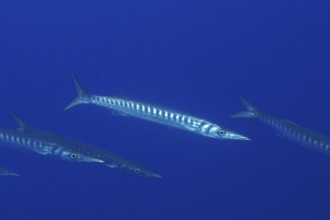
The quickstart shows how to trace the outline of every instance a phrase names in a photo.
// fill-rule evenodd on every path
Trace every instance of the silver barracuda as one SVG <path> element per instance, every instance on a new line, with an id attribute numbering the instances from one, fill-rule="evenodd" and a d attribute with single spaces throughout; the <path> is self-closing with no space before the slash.
<path id="1" fill-rule="evenodd" d="M 245 99 L 243 97 L 239 97 L 242 103 L 246 110 L 237 113 L 231 116 L 233 118 L 252 118 L 257 119 L 268 125 L 270 127 L 277 131 L 280 136 L 285 138 L 285 139 L 293 141 L 309 147 L 326 153 L 330 153 L 330 137 L 316 132 L 312 130 L 303 127 L 291 121 L 275 117 L 271 115 L 267 114 L 263 112 L 258 109 Z"/>
<path id="2" fill-rule="evenodd" d="M 81 162 L 98 163 L 111 168 L 121 168 L 134 173 L 151 177 L 161 177 L 160 175 L 146 169 L 124 158 L 104 149 L 91 145 L 69 138 L 60 135 L 55 133 L 37 129 L 30 126 L 15 114 L 13 114 L 14 117 L 19 126 L 16 130 L 4 128 L 0 128 L 0 143 L 7 145 L 11 145 L 17 148 L 29 150 L 43 155 L 50 156 L 64 160 L 70 161 Z"/>
<path id="3" fill-rule="evenodd" d="M 0 167 L 0 176 L 18 176 L 20 175 L 3 167 Z"/>
<path id="4" fill-rule="evenodd" d="M 72 76 L 74 85 L 77 95 L 65 109 L 66 110 L 81 104 L 91 104 L 107 108 L 119 115 L 130 116 L 137 118 L 139 118 L 157 123 L 189 131 L 204 136 L 219 139 L 242 140 L 249 140 L 249 138 L 226 129 L 218 125 L 196 117 L 153 105 L 140 102 L 128 99 L 118 98 L 117 97 L 101 96 L 91 94 L 85 90 L 74 76 Z"/>

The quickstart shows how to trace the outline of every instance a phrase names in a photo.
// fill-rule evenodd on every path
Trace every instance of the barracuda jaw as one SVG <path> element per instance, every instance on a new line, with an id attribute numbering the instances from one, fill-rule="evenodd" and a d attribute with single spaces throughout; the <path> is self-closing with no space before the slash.
<path id="1" fill-rule="evenodd" d="M 226 139 L 237 140 L 251 140 L 251 139 L 247 137 L 240 134 L 234 132 L 228 131 L 225 136 L 224 138 Z"/>
<path id="2" fill-rule="evenodd" d="M 103 160 L 96 158 L 90 158 L 86 159 L 86 162 L 99 163 L 104 163 L 104 160 Z"/>
<path id="3" fill-rule="evenodd" d="M 156 173 L 150 172 L 148 172 L 146 173 L 143 174 L 149 177 L 156 178 L 162 178 L 162 176 Z"/>

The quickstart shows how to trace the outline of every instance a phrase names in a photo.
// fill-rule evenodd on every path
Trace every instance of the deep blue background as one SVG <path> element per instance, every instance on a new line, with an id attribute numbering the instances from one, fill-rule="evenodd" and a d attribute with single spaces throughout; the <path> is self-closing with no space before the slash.
<path id="1" fill-rule="evenodd" d="M 165 219 L 283 220 L 288 216 L 293 220 L 330 220 L 330 157 L 278 138 L 274 132 L 256 121 L 229 119 L 229 115 L 242 109 L 236 94 L 242 94 L 266 112 L 295 121 L 305 126 L 330 135 L 330 82 L 330 1 L 249 1 L 155 0 L 41 1 L 0 1 L 0 118 L 2 127 L 15 127 L 9 111 L 15 111 L 36 127 L 54 131 L 113 151 L 162 174 L 163 179 L 151 179 L 91 164 L 70 163 L 16 150 L 2 146 L 0 150 L 0 164 L 21 173 L 21 178 L 2 177 L 0 181 L 0 218 L 5 220 L 28 219 Z M 252 142 L 239 142 L 214 140 L 132 118 L 113 116 L 110 111 L 92 106 L 83 106 L 64 112 L 63 108 L 74 95 L 70 74 L 74 70 L 81 82 L 93 93 L 107 95 L 121 95 L 169 107 L 200 116 L 252 137 Z"/>

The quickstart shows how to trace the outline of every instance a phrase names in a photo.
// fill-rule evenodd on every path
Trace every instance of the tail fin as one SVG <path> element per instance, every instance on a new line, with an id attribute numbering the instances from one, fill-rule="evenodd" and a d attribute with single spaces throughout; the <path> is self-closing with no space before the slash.
<path id="1" fill-rule="evenodd" d="M 258 111 L 258 109 L 245 99 L 243 97 L 239 96 L 239 98 L 245 109 L 245 111 L 242 111 L 232 115 L 229 117 L 236 118 L 253 118 L 257 117 Z"/>
<path id="2" fill-rule="evenodd" d="M 76 95 L 72 100 L 64 109 L 65 110 L 67 110 L 78 105 L 85 103 L 89 103 L 89 94 L 81 85 L 77 79 L 74 75 L 73 73 L 72 75 L 72 79 L 74 84 L 75 92 L 76 90 Z"/>

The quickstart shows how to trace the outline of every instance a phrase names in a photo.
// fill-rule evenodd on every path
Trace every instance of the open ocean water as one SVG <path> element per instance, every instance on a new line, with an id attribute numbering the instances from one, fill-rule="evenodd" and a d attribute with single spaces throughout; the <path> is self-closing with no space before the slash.
<path id="1" fill-rule="evenodd" d="M 243 109 L 236 95 L 241 94 L 263 111 L 288 119 L 330 136 L 330 1 L 299 1 L 220 1 L 182 0 L 152 1 L 117 0 L 105 1 L 18 1 L 0 1 L 0 115 L 1 127 L 16 128 L 10 112 L 14 111 L 35 127 L 56 132 L 112 151 L 161 174 L 161 179 L 140 176 L 95 164 L 68 162 L 0 145 L 0 165 L 19 173 L 21 177 L 0 177 L 0 220 L 56 220 L 60 219 L 157 220 L 330 220 L 330 156 L 306 148 L 277 136 L 275 132 L 258 121 L 228 118 L 231 114 Z M 71 78 L 72 70 L 87 90 L 95 94 L 126 97 L 175 109 L 204 118 L 250 137 L 253 141 L 216 140 L 134 118 L 114 115 L 108 110 L 85 104 L 66 111 L 62 111 L 75 94 Z"/>

